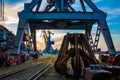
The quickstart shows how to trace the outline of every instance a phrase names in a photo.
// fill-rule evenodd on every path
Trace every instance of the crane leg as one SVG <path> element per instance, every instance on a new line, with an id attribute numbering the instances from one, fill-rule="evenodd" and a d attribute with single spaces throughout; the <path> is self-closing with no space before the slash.
<path id="1" fill-rule="evenodd" d="M 25 31 L 26 28 L 27 30 L 28 26 L 29 25 L 27 25 L 25 20 L 20 20 L 19 23 L 16 37 L 15 37 L 14 50 L 13 54 L 20 54 L 20 49 L 22 41 Z"/>
<path id="2" fill-rule="evenodd" d="M 116 51 L 114 47 L 113 42 L 111 37 L 110 32 L 108 28 L 108 26 L 106 20 L 100 20 L 99 23 L 101 30 L 103 34 L 103 36 L 107 45 L 108 49 L 108 53 L 110 54 L 114 54 L 115 56 L 116 52 Z"/>

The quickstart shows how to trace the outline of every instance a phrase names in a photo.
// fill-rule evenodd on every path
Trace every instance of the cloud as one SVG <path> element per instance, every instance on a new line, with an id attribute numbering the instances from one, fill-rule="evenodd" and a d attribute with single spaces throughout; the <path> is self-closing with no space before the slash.
<path id="1" fill-rule="evenodd" d="M 120 25 L 120 22 L 108 22 L 109 27 L 111 25 Z"/>
<path id="2" fill-rule="evenodd" d="M 79 0 L 76 0 L 74 4 L 72 4 L 72 7 L 77 11 L 81 11 L 82 9 L 81 5 Z M 91 13 L 92 10 L 87 4 L 84 0 L 84 4 L 85 6 L 87 11 L 89 12 L 90 11 Z M 92 0 L 93 3 L 97 3 L 102 1 L 104 0 Z"/>
<path id="3" fill-rule="evenodd" d="M 120 15 L 120 8 L 117 8 L 113 9 L 111 11 L 111 8 L 108 12 L 108 14 L 116 15 Z"/>
<path id="4" fill-rule="evenodd" d="M 6 24 L 4 25 L 9 31 L 13 31 L 11 32 L 16 35 L 17 29 L 17 25 L 18 27 L 17 23 L 12 23 L 10 24 Z"/>
<path id="5" fill-rule="evenodd" d="M 56 43 L 52 46 L 55 48 L 60 49 L 63 39 L 65 34 L 61 33 L 62 34 L 57 34 L 52 37 L 52 40 L 56 41 L 54 42 Z"/>
<path id="6" fill-rule="evenodd" d="M 11 5 L 8 4 L 4 6 L 4 21 L 1 22 L 1 24 L 7 24 L 14 23 L 18 23 L 18 19 L 17 12 L 21 11 L 23 7 L 23 4 L 21 3 L 17 3 L 19 4 Z"/>
<path id="7" fill-rule="evenodd" d="M 120 37 L 120 34 L 113 34 L 115 35 L 111 35 L 114 37 Z"/>
<path id="8" fill-rule="evenodd" d="M 12 2 L 8 1 L 5 2 L 4 11 L 4 21 L 0 21 L 0 24 L 7 24 L 14 23 L 18 23 L 19 18 L 18 17 L 17 13 L 22 11 L 24 8 L 24 3 L 29 3 L 33 0 L 24 0 L 26 1 L 20 1 L 13 2 L 11 1 Z M 41 10 L 43 10 L 45 8 L 46 2 L 45 0 L 43 2 L 42 0 L 42 5 Z M 13 3 L 15 4 L 12 4 Z"/>
<path id="9" fill-rule="evenodd" d="M 42 41 L 37 41 L 37 49 L 40 50 L 44 50 L 45 48 L 45 43 Z"/>
<path id="10" fill-rule="evenodd" d="M 103 0 L 93 0 L 94 4 L 95 3 L 102 1 Z"/>
<path id="11" fill-rule="evenodd" d="M 18 23 L 19 18 L 18 17 L 17 12 L 21 11 L 23 7 L 24 4 L 20 3 L 16 3 L 18 4 L 11 4 L 13 5 L 9 4 L 5 4 L 4 9 L 4 20 L 2 21 L 0 21 L 0 24 L 5 26 L 7 29 L 11 31 L 15 34 L 16 34 Z"/>
<path id="12" fill-rule="evenodd" d="M 120 8 L 113 8 L 105 7 L 101 7 L 100 9 L 107 12 L 107 13 L 109 17 L 106 19 L 109 20 L 114 18 L 118 18 L 116 17 L 120 16 Z"/>
<path id="13" fill-rule="evenodd" d="M 4 0 L 5 3 L 13 5 L 14 4 L 20 3 L 23 2 L 21 3 L 25 2 L 29 2 L 33 0 Z"/>

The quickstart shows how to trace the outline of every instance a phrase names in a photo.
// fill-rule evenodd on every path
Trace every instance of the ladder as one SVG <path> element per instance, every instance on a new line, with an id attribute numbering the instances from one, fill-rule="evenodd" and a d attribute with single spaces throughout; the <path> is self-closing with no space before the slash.
<path id="1" fill-rule="evenodd" d="M 93 43 L 95 51 L 97 51 L 97 49 L 100 37 L 101 30 L 99 25 L 98 25 L 95 38 L 94 45 Z"/>

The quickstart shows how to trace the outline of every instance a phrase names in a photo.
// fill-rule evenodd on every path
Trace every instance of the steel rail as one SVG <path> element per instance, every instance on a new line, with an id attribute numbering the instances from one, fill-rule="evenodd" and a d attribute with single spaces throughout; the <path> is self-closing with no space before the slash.
<path id="1" fill-rule="evenodd" d="M 44 74 L 51 68 L 50 64 L 49 63 L 44 66 L 42 67 L 44 68 L 42 68 L 30 77 L 26 80 L 37 80 Z"/>
<path id="2" fill-rule="evenodd" d="M 25 70 L 29 69 L 38 65 L 42 64 L 42 61 L 41 63 L 31 66 L 23 68 L 24 69 L 19 69 L 15 71 L 4 74 L 0 75 L 0 79 L 2 79 L 16 74 Z"/>

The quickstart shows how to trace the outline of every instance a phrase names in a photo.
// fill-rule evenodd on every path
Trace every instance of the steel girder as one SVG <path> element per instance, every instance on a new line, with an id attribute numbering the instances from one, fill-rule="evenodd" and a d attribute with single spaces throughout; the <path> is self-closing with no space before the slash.
<path id="1" fill-rule="evenodd" d="M 72 21 L 77 20 L 100 20 L 106 18 L 106 14 L 105 13 L 95 12 L 97 13 L 91 12 L 85 12 L 87 13 L 79 12 L 38 12 L 40 13 L 32 12 L 20 12 L 22 13 L 18 13 L 20 19 L 33 20 L 74 20 Z"/>
<path id="2" fill-rule="evenodd" d="M 56 0 L 52 3 L 47 5 L 47 6 L 44 11 L 39 11 L 39 9 L 41 6 L 42 0 L 32 0 L 32 2 L 31 3 L 27 3 L 24 5 L 24 9 L 23 11 L 18 13 L 19 19 L 20 19 L 18 27 L 18 29 L 15 41 L 15 50 L 16 48 L 18 55 L 20 52 L 20 47 L 24 32 L 27 27 L 34 27 L 36 29 L 53 29 L 57 29 L 59 28 L 53 25 L 52 26 L 48 23 L 52 23 L 50 21 L 58 21 L 58 22 L 62 20 L 63 21 L 72 21 L 73 23 L 71 24 L 77 24 L 73 22 L 75 21 L 87 22 L 83 24 L 80 24 L 74 26 L 75 27 L 70 27 L 70 24 L 69 27 L 65 27 L 62 29 L 85 29 L 86 31 L 86 36 L 91 36 L 91 27 L 92 28 L 94 23 L 97 22 L 100 26 L 100 30 L 101 30 L 103 35 L 108 48 L 108 53 L 112 54 L 116 54 L 116 53 L 112 40 L 108 26 L 106 22 L 106 13 L 105 13 L 97 8 L 91 0 L 79 0 L 82 8 L 82 11 L 78 12 L 75 11 L 73 7 L 72 9 L 71 3 L 68 2 L 70 1 L 64 0 Z M 84 3 L 86 3 L 92 10 L 92 12 L 87 12 L 86 7 Z M 45 21 L 43 20 L 49 20 L 45 24 L 48 27 L 44 27 L 44 24 L 43 24 L 41 23 Z M 49 10 L 53 7 L 55 7 L 56 8 L 51 11 Z M 41 22 L 39 24 L 35 24 L 34 22 L 38 22 L 37 21 Z M 70 12 L 68 9 L 69 7 L 71 10 Z M 36 8 L 33 12 L 33 10 L 36 6 Z M 90 23 L 86 23 L 88 22 L 92 22 Z M 49 9 L 47 8 L 48 6 L 49 8 Z M 89 26 L 90 28 L 88 28 Z"/>
<path id="3" fill-rule="evenodd" d="M 15 46 L 14 51 L 13 55 L 14 54 L 17 54 L 15 53 L 20 54 L 20 48 L 24 34 L 26 29 L 28 29 L 28 25 L 26 21 L 27 20 L 19 20 L 19 22 L 17 32 L 15 39 L 14 48 Z"/>

